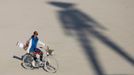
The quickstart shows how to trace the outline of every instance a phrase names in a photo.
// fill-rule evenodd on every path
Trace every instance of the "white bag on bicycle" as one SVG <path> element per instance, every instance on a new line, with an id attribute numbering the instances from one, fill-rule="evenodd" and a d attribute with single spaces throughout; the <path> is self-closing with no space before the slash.
<path id="1" fill-rule="evenodd" d="M 21 48 L 22 50 L 24 48 L 24 44 L 20 42 L 17 42 L 17 47 Z"/>

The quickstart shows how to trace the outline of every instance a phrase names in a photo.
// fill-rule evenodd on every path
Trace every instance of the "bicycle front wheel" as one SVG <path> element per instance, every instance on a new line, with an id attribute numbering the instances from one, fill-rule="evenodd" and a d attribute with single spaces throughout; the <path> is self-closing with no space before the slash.
<path id="1" fill-rule="evenodd" d="M 45 64 L 43 68 L 45 70 L 48 72 L 52 73 L 56 73 L 58 69 L 58 63 L 56 59 L 52 56 L 47 56 L 45 59 Z"/>

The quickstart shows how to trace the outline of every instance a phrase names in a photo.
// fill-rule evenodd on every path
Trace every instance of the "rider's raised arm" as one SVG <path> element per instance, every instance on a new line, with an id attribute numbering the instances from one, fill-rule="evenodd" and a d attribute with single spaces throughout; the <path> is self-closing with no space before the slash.
<path id="1" fill-rule="evenodd" d="M 28 54 L 32 45 L 32 39 L 30 39 L 29 44 L 27 50 Z"/>
<path id="2" fill-rule="evenodd" d="M 42 45 L 43 45 L 43 47 L 47 48 L 47 45 L 43 42 L 39 40 L 38 43 Z"/>

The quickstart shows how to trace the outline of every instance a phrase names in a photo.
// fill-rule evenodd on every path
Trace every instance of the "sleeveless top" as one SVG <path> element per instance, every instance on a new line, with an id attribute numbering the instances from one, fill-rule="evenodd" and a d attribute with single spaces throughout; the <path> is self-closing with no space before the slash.
<path id="1" fill-rule="evenodd" d="M 30 52 L 35 52 L 36 48 L 37 48 L 38 38 L 37 36 L 35 39 L 33 35 L 31 38 L 32 42 L 31 45 Z"/>

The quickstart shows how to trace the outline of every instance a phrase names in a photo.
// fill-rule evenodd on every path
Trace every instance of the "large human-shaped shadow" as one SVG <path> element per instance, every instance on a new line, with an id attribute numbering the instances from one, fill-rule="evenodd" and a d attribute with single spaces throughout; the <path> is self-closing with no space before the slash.
<path id="1" fill-rule="evenodd" d="M 62 24 L 61 24 L 64 30 L 67 35 L 71 35 L 76 36 L 76 38 L 79 42 L 81 45 L 81 46 L 85 52 L 87 57 L 92 64 L 95 71 L 97 75 L 104 75 L 104 71 L 102 66 L 97 57 L 97 55 L 94 48 L 93 47 L 92 41 L 91 40 L 89 36 L 93 36 L 98 39 L 104 44 L 109 47 L 121 56 L 131 64 L 134 65 L 134 59 L 127 54 L 124 50 L 115 43 L 102 33 L 96 29 L 98 29 L 98 28 L 102 29 L 106 29 L 106 28 L 102 26 L 89 16 L 84 13 L 78 9 L 76 7 L 75 9 L 75 4 L 70 3 L 56 2 L 47 2 L 52 5 L 60 8 L 60 10 L 57 10 L 57 12 L 59 19 Z"/>

